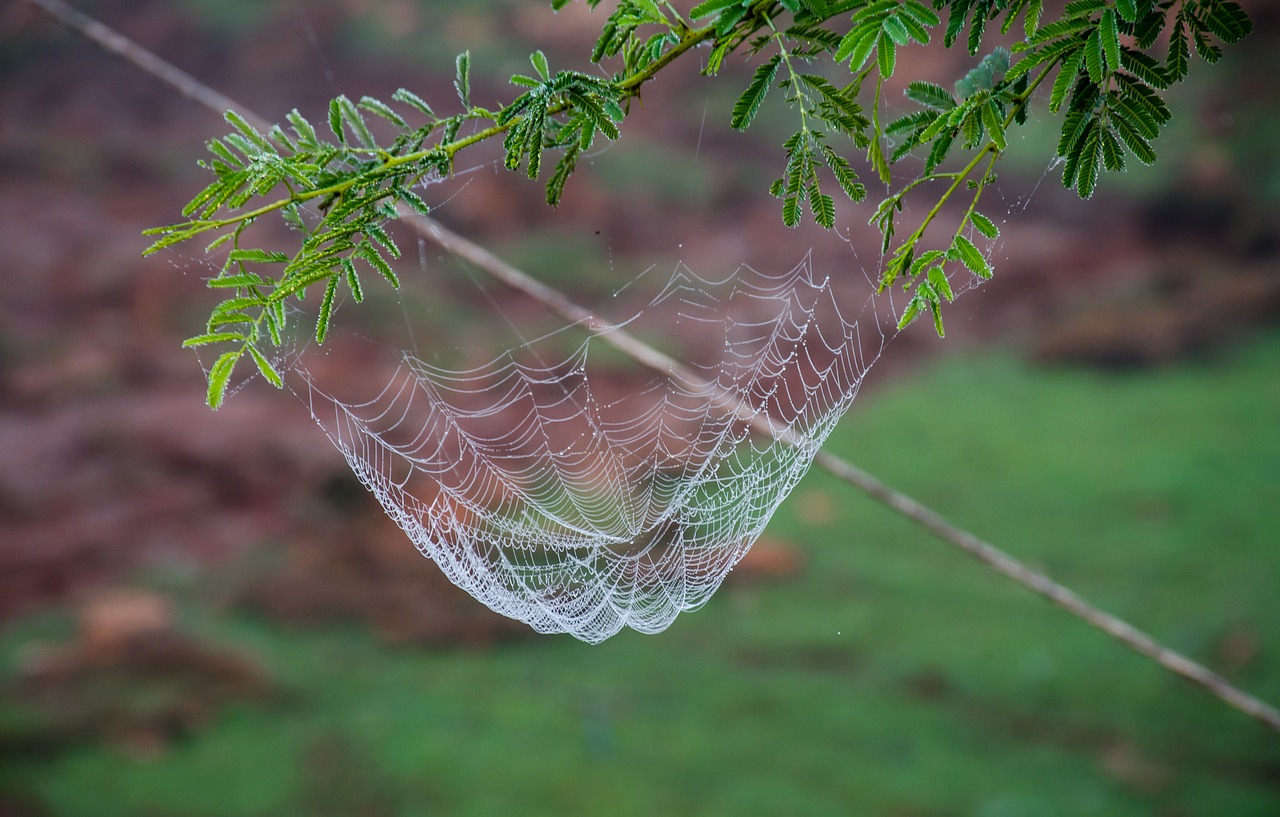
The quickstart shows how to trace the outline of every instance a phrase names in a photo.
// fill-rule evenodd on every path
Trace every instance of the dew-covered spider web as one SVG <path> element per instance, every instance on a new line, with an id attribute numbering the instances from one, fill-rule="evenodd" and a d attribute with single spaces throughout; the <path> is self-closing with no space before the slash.
<path id="1" fill-rule="evenodd" d="M 622 325 L 596 335 L 557 330 L 468 365 L 442 365 L 420 351 L 398 349 L 391 374 L 363 389 L 327 387 L 302 356 L 294 366 L 311 413 L 361 480 L 422 553 L 431 558 L 453 582 L 493 609 L 544 632 L 566 632 L 588 642 L 598 642 L 627 627 L 650 633 L 665 629 L 679 613 L 704 605 L 755 541 L 855 397 L 865 375 L 884 347 L 886 323 L 865 300 L 850 317 L 828 278 L 818 276 L 809 257 L 792 268 L 773 274 L 742 265 L 713 280 L 678 262 L 643 307 Z M 693 358 L 662 371 L 620 366 L 610 333 L 680 336 Z"/>

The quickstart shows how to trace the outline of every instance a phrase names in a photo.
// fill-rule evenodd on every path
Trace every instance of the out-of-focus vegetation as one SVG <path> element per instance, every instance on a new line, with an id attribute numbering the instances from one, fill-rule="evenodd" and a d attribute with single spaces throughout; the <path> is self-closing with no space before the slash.
<path id="1" fill-rule="evenodd" d="M 0 231 L 15 281 L 0 312 L 0 461 L 6 470 L 0 506 L 1 603 L 29 611 L 36 595 L 61 602 L 7 621 L 0 633 L 0 813 L 24 815 L 296 815 L 855 814 L 876 817 L 1143 815 L 1270 816 L 1280 811 L 1280 748 L 1270 734 L 817 473 L 786 502 L 756 553 L 781 555 L 779 575 L 755 579 L 745 567 L 709 605 L 656 638 L 627 633 L 595 649 L 561 638 L 529 637 L 478 649 L 395 646 L 377 626 L 314 623 L 290 628 L 257 613 L 278 569 L 259 540 L 290 534 L 289 518 L 327 526 L 326 505 L 363 507 L 335 536 L 353 540 L 381 514 L 347 481 L 322 489 L 339 463 L 288 397 L 241 392 L 227 411 L 246 410 L 237 433 L 300 430 L 302 442 L 250 458 L 226 443 L 230 419 L 199 407 L 194 364 L 176 345 L 202 294 L 199 275 L 174 276 L 171 258 L 140 270 L 138 230 L 172 213 L 202 140 L 222 127 L 86 45 L 44 27 L 0 47 L 4 100 L 30 95 L 0 127 Z M 914 376 L 903 370 L 937 342 L 924 331 L 894 341 L 863 394 L 830 446 L 1270 701 L 1280 699 L 1280 553 L 1274 542 L 1280 526 L 1280 337 L 1273 331 L 1171 366 L 1198 343 L 1121 354 L 1085 320 L 1086 339 L 1047 359 L 1164 364 L 1164 369 L 1106 374 L 1031 367 L 998 350 Z M 383 95 L 399 83 L 449 98 L 452 67 L 416 61 L 469 46 L 494 95 L 535 44 L 573 61 L 583 44 L 544 42 L 545 3 L 382 0 L 85 3 L 117 24 L 147 18 L 144 41 L 225 90 L 279 116 L 306 77 L 313 106 L 340 88 Z M 1082 233 L 1128 253 L 1107 263 L 1164 267 L 1172 256 L 1222 280 L 1275 264 L 1265 198 L 1279 176 L 1267 125 L 1276 114 L 1273 11 L 1253 2 L 1259 30 L 1185 91 L 1158 170 L 1136 170 L 1088 208 L 1068 211 L 1047 182 L 1040 159 L 1005 174 L 1009 271 L 1032 249 Z M 709 227 L 663 197 L 674 180 L 636 170 L 629 157 L 652 136 L 646 129 L 598 160 L 582 186 L 624 187 L 637 208 L 629 246 L 612 223 L 568 252 L 524 225 L 489 242 L 505 256 L 573 293 L 597 297 L 637 277 L 645 240 L 685 241 L 690 264 L 710 270 L 691 239 Z M 682 114 L 658 142 L 702 158 L 682 180 L 692 193 L 746 208 L 782 131 L 714 136 L 734 101 L 732 94 L 664 108 Z M 149 567 L 131 579 L 179 602 L 171 632 L 139 653 L 84 650 L 83 624 L 67 599 L 158 553 L 179 568 Z M 1113 270 L 1089 268 L 1091 240 L 1056 260 L 961 300 L 987 339 L 1009 326 L 1034 334 L 1046 299 L 1064 293 L 1086 314 Z M 399 325 L 409 311 L 459 347 L 469 332 L 503 331 L 489 299 L 459 269 L 432 258 L 426 270 L 456 297 L 403 302 L 368 322 Z M 315 566 L 310 580 L 359 583 L 368 595 L 403 593 L 355 553 L 347 579 Z M 1125 321 L 1168 296 L 1168 280 L 1129 281 Z M 191 313 L 171 322 L 143 291 L 160 280 Z M 1119 219 L 1147 209 L 1165 229 L 1126 247 L 1114 235 L 1143 232 Z M 200 24 L 166 40 L 176 9 L 200 6 Z M 229 540 L 252 550 L 240 563 L 205 572 Z M 443 211 L 479 233 L 485 225 L 457 202 Z M 284 472 L 297 478 L 292 493 L 270 493 L 263 484 Z M 279 55 L 291 55 L 291 80 L 267 83 Z M 280 545 L 303 551 L 334 543 L 300 535 Z M 425 571 L 405 539 L 386 546 Z M 538 190 L 507 208 L 533 210 Z M 611 268 L 618 280 L 584 278 Z"/>
<path id="2" fill-rule="evenodd" d="M 819 815 L 1272 815 L 1280 808 L 1280 747 L 1272 735 L 1082 625 L 927 539 L 917 530 L 820 474 L 812 474 L 780 512 L 763 546 L 792 552 L 804 566 L 790 579 L 732 582 L 707 606 L 657 638 L 626 633 L 596 648 L 547 636 L 477 651 L 387 649 L 358 628 L 286 629 L 242 613 L 214 612 L 208 583 L 181 581 L 186 628 L 214 643 L 233 643 L 257 661 L 279 689 L 271 698 L 226 706 L 201 730 L 144 751 L 97 737 L 22 749 L 35 724 L 12 693 L 4 705 L 0 786 L 63 815 L 559 815 L 594 814 Z M 1280 440 L 1274 421 L 1280 402 L 1280 336 L 1270 333 L 1232 353 L 1153 373 L 1120 377 L 1069 371 L 1034 371 L 1000 354 L 952 363 L 867 396 L 831 441 L 831 450 L 855 459 L 1114 609 L 1265 697 L 1280 698 L 1279 594 Z M 70 619 L 52 614 L 7 629 L 0 648 L 11 683 L 34 639 L 67 638 Z M 904 432 L 927 457 L 902 456 Z"/>

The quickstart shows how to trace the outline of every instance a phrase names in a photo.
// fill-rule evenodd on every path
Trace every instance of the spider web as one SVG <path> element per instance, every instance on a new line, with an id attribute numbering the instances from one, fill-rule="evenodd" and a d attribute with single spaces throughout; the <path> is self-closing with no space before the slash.
<path id="1" fill-rule="evenodd" d="M 625 626 L 651 633 L 665 629 L 679 613 L 702 606 L 754 542 L 852 401 L 887 339 L 873 313 L 863 319 L 844 317 L 829 280 L 817 278 L 808 259 L 782 274 L 772 276 L 743 265 L 722 280 L 704 279 L 682 264 L 630 324 L 667 319 L 697 339 L 700 360 L 643 380 L 630 375 L 620 384 L 614 363 L 594 364 L 607 332 L 552 358 L 563 332 L 526 342 L 474 367 L 441 367 L 410 351 L 401 351 L 394 372 L 377 393 L 360 400 L 323 388 L 302 357 L 293 365 L 311 413 L 358 477 L 413 542 L 455 583 L 489 606 L 542 632 L 566 632 L 588 642 L 600 642 Z"/>

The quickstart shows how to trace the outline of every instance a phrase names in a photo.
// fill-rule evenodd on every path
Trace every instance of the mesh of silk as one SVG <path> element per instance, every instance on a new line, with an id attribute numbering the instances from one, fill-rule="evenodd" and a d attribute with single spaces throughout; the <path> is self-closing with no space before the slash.
<path id="1" fill-rule="evenodd" d="M 442 369 L 406 352 L 380 392 L 357 400 L 325 393 L 299 364 L 297 370 L 307 383 L 311 412 L 358 477 L 420 551 L 434 561 L 451 581 L 494 610 L 546 633 L 568 633 L 587 642 L 600 642 L 626 627 L 650 634 L 664 630 L 682 612 L 703 606 L 758 537 L 854 399 L 863 377 L 883 346 L 884 335 L 877 319 L 847 320 L 828 282 L 815 280 L 809 263 L 772 278 L 743 267 L 724 282 L 704 281 L 681 268 L 646 312 L 675 306 L 682 337 L 692 338 L 710 362 L 693 365 L 697 378 L 655 377 L 638 388 L 593 366 L 592 351 L 602 339 L 589 338 L 573 353 L 550 362 L 522 347 L 471 370 Z M 776 433 L 760 435 L 757 418 L 768 418 Z"/>

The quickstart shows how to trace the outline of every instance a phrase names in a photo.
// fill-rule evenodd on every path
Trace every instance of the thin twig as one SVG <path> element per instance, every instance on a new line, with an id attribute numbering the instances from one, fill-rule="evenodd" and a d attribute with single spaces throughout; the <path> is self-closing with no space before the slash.
<path id="1" fill-rule="evenodd" d="M 1280 734 L 1280 710 L 1232 685 L 1228 680 L 1155 640 L 1152 636 L 1100 608 L 970 532 L 965 531 L 911 497 L 896 490 L 856 466 L 822 450 L 813 459 L 819 467 L 1027 589 L 1047 599 L 1078 618 Z M 650 369 L 695 385 L 706 384 L 692 370 L 620 327 L 606 321 L 557 290 L 533 278 L 483 248 L 434 221 L 402 208 L 400 217 L 425 238 L 490 274 L 501 283 L 538 301 L 568 321 L 583 328 Z M 234 110 L 261 131 L 270 130 L 268 122 L 101 23 L 58 0 L 29 0 L 54 18 L 163 81 L 216 114 Z M 786 438 L 787 434 L 734 397 L 725 397 L 731 408 L 759 431 Z"/>

